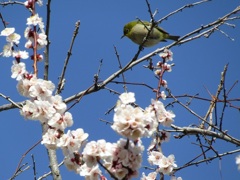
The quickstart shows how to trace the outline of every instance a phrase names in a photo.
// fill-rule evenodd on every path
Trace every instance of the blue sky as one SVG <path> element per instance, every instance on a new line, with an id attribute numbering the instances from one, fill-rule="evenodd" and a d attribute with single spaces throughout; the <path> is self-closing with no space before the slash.
<path id="1" fill-rule="evenodd" d="M 145 1 L 134 0 L 130 1 L 125 0 L 117 1 L 104 0 L 106 1 L 52 1 L 50 39 L 51 43 L 50 50 L 50 70 L 49 79 L 56 84 L 60 75 L 63 63 L 68 51 L 76 20 L 81 20 L 79 33 L 75 42 L 67 71 L 65 88 L 62 94 L 64 99 L 80 91 L 87 89 L 93 82 L 93 77 L 97 72 L 100 60 L 104 59 L 99 79 L 103 80 L 119 69 L 113 46 L 116 46 L 123 66 L 136 54 L 138 46 L 126 38 L 121 39 L 123 25 L 137 18 L 148 21 L 150 18 Z M 239 77 L 240 37 L 240 20 L 231 22 L 235 24 L 235 28 L 224 25 L 220 28 L 236 41 L 230 40 L 220 32 L 216 32 L 208 38 L 201 38 L 183 45 L 172 47 L 175 65 L 172 72 L 165 75 L 168 85 L 174 95 L 188 94 L 193 95 L 199 93 L 200 97 L 211 98 L 206 89 L 211 93 L 215 95 L 220 79 L 220 75 L 225 64 L 229 63 L 226 79 L 226 89 L 229 89 Z M 12 176 L 23 153 L 41 138 L 41 128 L 38 122 L 24 120 L 19 114 L 19 110 L 1 111 L 1 128 L 0 139 L 2 143 L 0 152 L 0 179 L 7 179 Z M 103 119 L 111 121 L 114 114 L 104 115 L 116 102 L 118 98 L 105 89 L 96 93 L 86 96 L 70 111 L 73 115 L 74 124 L 71 129 L 82 128 L 90 135 L 89 140 L 105 139 L 110 142 L 116 142 L 120 137 L 107 125 L 98 120 Z M 171 34 L 182 36 L 201 26 L 213 21 L 231 11 L 239 5 L 239 1 L 233 0 L 215 0 L 195 7 L 186 9 L 162 22 L 161 26 Z M 181 176 L 184 180 L 221 179 L 240 179 L 240 174 L 237 170 L 234 154 L 209 163 L 184 169 L 178 172 L 176 176 Z M 196 143 L 195 137 L 187 137 L 177 140 L 172 137 L 170 142 L 163 144 L 163 151 L 166 155 L 174 154 L 179 167 L 201 153 L 200 149 L 192 143 Z M 10 70 L 12 59 L 0 58 L 0 92 L 17 101 L 25 100 L 16 91 L 16 81 L 12 79 Z M 23 6 L 13 6 L 1 7 L 0 11 L 6 21 L 10 22 L 9 27 L 15 26 L 17 32 L 22 36 L 26 26 L 26 19 L 30 14 Z M 36 163 L 36 168 L 39 177 L 49 170 L 46 151 L 43 146 L 39 145 L 24 158 L 23 163 L 30 164 L 30 169 L 19 176 L 18 180 L 32 179 L 32 162 L 30 154 L 34 155 Z M 134 82 L 145 83 L 153 87 L 158 85 L 153 73 L 142 67 L 148 63 L 144 62 L 125 74 L 127 82 Z M 170 12 L 194 1 L 190 0 L 155 1 L 150 0 L 152 10 L 158 9 L 159 13 L 155 16 L 157 20 Z M 238 110 L 228 108 L 225 113 L 223 127 L 232 135 L 239 139 L 240 116 Z M 179 126 L 186 126 L 199 124 L 199 120 L 177 104 L 172 109 L 176 115 L 175 124 Z M 129 85 L 128 90 L 136 93 L 137 103 L 144 108 L 149 105 L 150 99 L 155 97 L 154 93 L 142 86 L 133 86 Z M 193 100 L 190 107 L 200 115 L 204 116 L 209 106 L 209 102 Z M 217 140 L 213 147 L 220 153 L 236 149 L 232 144 Z M 80 176 L 68 171 L 63 165 L 61 171 L 63 179 L 83 179 Z M 144 49 L 140 56 L 141 57 L 172 42 L 168 41 L 153 47 Z M 229 98 L 239 98 L 239 84 L 237 84 L 231 92 Z M 124 90 L 121 85 L 109 84 L 108 87 L 122 93 Z M 45 6 L 36 8 L 40 16 L 45 18 L 46 10 Z M 43 62 L 39 67 L 39 77 L 43 77 Z M 5 39 L 0 36 L 0 48 L 4 45 Z M 28 60 L 28 71 L 32 71 L 32 62 Z M 59 162 L 63 158 L 62 151 L 58 150 Z M 1 98 L 0 106 L 9 102 Z M 22 38 L 20 48 L 24 47 L 25 39 Z M 153 62 L 157 62 L 160 57 L 154 56 Z M 184 103 L 189 99 L 179 99 Z M 144 143 L 149 143 L 149 139 L 144 139 Z M 145 160 L 142 165 L 148 166 Z M 219 104 L 218 113 L 222 109 Z M 149 172 L 141 168 L 141 172 Z M 238 102 L 233 104 L 239 106 Z M 214 155 L 211 152 L 208 156 Z M 171 101 L 167 100 L 165 104 Z"/>

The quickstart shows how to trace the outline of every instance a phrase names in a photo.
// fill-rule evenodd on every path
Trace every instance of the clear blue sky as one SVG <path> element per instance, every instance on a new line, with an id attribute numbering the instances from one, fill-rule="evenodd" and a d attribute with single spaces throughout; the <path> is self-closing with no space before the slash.
<path id="1" fill-rule="evenodd" d="M 67 54 L 76 21 L 81 20 L 81 26 L 73 50 L 66 77 L 66 85 L 62 95 L 65 98 L 89 87 L 93 82 L 93 77 L 97 72 L 100 60 L 103 59 L 103 64 L 100 75 L 102 81 L 118 69 L 118 63 L 114 51 L 113 44 L 117 47 L 122 63 L 126 64 L 136 53 L 138 46 L 134 44 L 127 38 L 121 39 L 123 25 L 137 17 L 143 20 L 150 20 L 145 0 L 120 0 L 116 1 L 106 0 L 104 1 L 53 1 L 51 11 L 50 48 L 50 72 L 49 79 L 56 84 L 62 68 L 63 62 Z M 172 48 L 175 66 L 172 73 L 167 73 L 165 77 L 171 90 L 174 95 L 193 94 L 199 93 L 201 97 L 211 98 L 204 86 L 214 95 L 220 80 L 220 75 L 225 64 L 229 63 L 229 68 L 227 74 L 226 88 L 229 89 L 235 81 L 239 80 L 240 58 L 240 20 L 232 22 L 237 25 L 235 29 L 225 25 L 220 28 L 236 41 L 231 41 L 219 32 L 212 34 L 210 38 L 203 38 Z M 7 179 L 12 176 L 23 153 L 41 138 L 41 128 L 38 122 L 24 120 L 19 114 L 19 110 L 15 109 L 1 113 L 1 128 L 0 139 L 1 143 L 0 158 L 0 179 Z M 82 128 L 89 134 L 89 141 L 105 138 L 108 142 L 116 142 L 120 137 L 107 125 L 99 121 L 100 118 L 111 121 L 114 114 L 104 115 L 116 102 L 118 96 L 109 93 L 106 89 L 87 96 L 69 112 L 73 113 L 74 124 L 71 129 Z M 199 27 L 213 21 L 231 11 L 239 5 L 239 1 L 214 0 L 192 8 L 188 8 L 160 24 L 169 33 L 182 36 Z M 176 176 L 181 176 L 184 180 L 221 179 L 225 180 L 229 179 L 234 180 L 240 178 L 240 174 L 237 170 L 235 154 L 209 163 L 191 167 L 178 172 Z M 191 143 L 196 143 L 195 137 L 186 137 L 180 140 L 175 140 L 172 135 L 170 142 L 163 144 L 164 155 L 174 154 L 178 165 L 181 166 L 201 153 L 199 148 Z M 14 6 L 0 7 L 1 12 L 6 21 L 10 22 L 9 27 L 16 26 L 16 32 L 22 35 L 20 48 L 25 44 L 23 33 L 29 13 L 23 6 Z M 16 91 L 16 81 L 12 79 L 10 70 L 12 59 L 0 58 L 0 92 L 17 101 L 25 100 Z M 42 145 L 38 145 L 23 161 L 31 166 L 29 170 L 21 174 L 17 179 L 21 180 L 32 179 L 33 176 L 31 154 L 35 157 L 37 171 L 39 176 L 49 171 L 46 151 Z M 146 62 L 134 68 L 125 75 L 128 82 L 143 82 L 156 88 L 157 82 L 152 73 L 142 67 Z M 190 0 L 155 1 L 150 0 L 152 10 L 158 9 L 157 20 L 181 6 L 195 2 Z M 226 109 L 223 128 L 239 139 L 240 116 L 238 111 L 234 109 Z M 199 124 L 198 119 L 176 104 L 172 110 L 176 113 L 175 124 L 179 126 L 186 126 Z M 145 87 L 128 85 L 128 90 L 136 93 L 137 103 L 144 108 L 149 105 L 150 99 L 156 96 Z M 191 108 L 203 117 L 208 109 L 208 102 L 200 102 L 194 99 Z M 213 147 L 220 153 L 236 149 L 233 145 L 219 140 Z M 80 176 L 68 171 L 63 165 L 60 169 L 63 179 L 83 179 Z M 145 48 L 140 57 L 145 55 L 158 48 L 168 44 L 169 42 L 150 48 Z M 239 97 L 239 83 L 228 96 L 232 98 Z M 108 84 L 108 87 L 120 92 L 124 91 L 121 85 Z M 40 16 L 45 18 L 46 10 L 45 6 L 36 8 Z M 39 65 L 39 77 L 42 77 L 43 63 Z M 0 48 L 5 43 L 5 39 L 0 36 Z M 1 97 L 0 105 L 9 103 Z M 32 71 L 31 63 L 28 59 L 28 71 Z M 62 161 L 62 152 L 58 150 L 59 160 Z M 153 57 L 153 61 L 157 63 L 158 57 Z M 149 165 L 144 160 L 143 165 Z M 150 140 L 144 140 L 147 144 Z M 182 99 L 183 103 L 188 100 Z M 209 156 L 214 155 L 210 152 Z"/>

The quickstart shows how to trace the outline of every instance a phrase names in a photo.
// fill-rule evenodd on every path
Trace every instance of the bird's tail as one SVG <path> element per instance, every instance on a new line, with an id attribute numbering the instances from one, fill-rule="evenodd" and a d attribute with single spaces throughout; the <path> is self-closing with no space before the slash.
<path id="1" fill-rule="evenodd" d="M 177 36 L 169 35 L 167 39 L 172 39 L 170 40 L 179 41 L 177 40 L 181 37 L 179 36 Z"/>

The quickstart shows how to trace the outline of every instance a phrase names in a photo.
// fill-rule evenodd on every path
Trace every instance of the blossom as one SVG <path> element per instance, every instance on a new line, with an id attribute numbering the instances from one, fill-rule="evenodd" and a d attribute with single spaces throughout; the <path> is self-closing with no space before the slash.
<path id="1" fill-rule="evenodd" d="M 79 129 L 70 131 L 70 130 L 65 134 L 59 139 L 59 142 L 57 146 L 63 149 L 63 152 L 65 156 L 66 156 L 73 153 L 78 152 L 79 150 L 85 142 L 88 136 L 88 134 L 84 132 L 84 130 L 80 128 Z"/>
<path id="2" fill-rule="evenodd" d="M 4 28 L 6 29 L 2 30 L 0 35 L 3 36 L 8 36 L 14 33 L 15 32 L 15 28 Z"/>
<path id="3" fill-rule="evenodd" d="M 168 174 L 168 175 L 172 173 L 170 172 L 174 171 L 172 170 L 178 166 L 176 165 L 174 159 L 175 161 L 175 159 L 174 155 L 170 155 L 167 157 L 163 156 L 162 159 L 161 159 L 159 164 L 157 164 L 159 168 L 158 167 L 158 171 L 162 172 L 164 174 Z"/>
<path id="4" fill-rule="evenodd" d="M 41 0 L 37 0 L 36 3 L 40 6 L 44 5 L 43 4 L 43 1 Z"/>
<path id="5" fill-rule="evenodd" d="M 56 111 L 53 107 L 51 103 L 49 101 L 35 100 L 33 102 L 37 107 L 37 112 L 38 114 L 37 119 L 38 119 L 43 122 L 48 121 L 51 117 L 52 119 L 53 115 L 57 112 Z"/>
<path id="6" fill-rule="evenodd" d="M 28 52 L 24 51 L 13 51 L 12 56 L 13 54 L 13 58 L 14 57 L 17 59 L 27 59 L 29 56 Z"/>
<path id="7" fill-rule="evenodd" d="M 166 157 L 161 153 L 163 152 L 155 151 L 150 151 L 149 154 L 148 160 L 151 165 L 157 165 L 158 167 L 158 171 L 164 174 L 168 174 L 169 176 L 173 170 L 173 169 L 177 167 L 177 164 L 176 166 L 174 159 L 175 161 L 175 159 L 174 155 L 170 155 L 167 157 Z"/>
<path id="8" fill-rule="evenodd" d="M 33 37 L 34 35 L 33 36 L 33 31 L 29 25 L 28 28 L 27 26 L 24 32 L 24 36 L 26 39 L 31 41 L 32 43 L 34 39 Z"/>
<path id="9" fill-rule="evenodd" d="M 51 96 L 50 99 L 50 101 L 55 109 L 57 110 L 55 111 L 61 114 L 65 112 L 67 108 L 67 105 L 62 101 L 62 97 L 59 95 L 54 95 L 56 96 Z"/>
<path id="10" fill-rule="evenodd" d="M 156 180 L 157 174 L 156 172 L 152 172 L 148 174 L 148 175 L 147 177 L 143 171 L 141 180 Z"/>
<path id="11" fill-rule="evenodd" d="M 134 103 L 136 101 L 134 96 L 136 95 L 132 92 L 128 92 L 130 93 L 122 93 L 119 97 L 119 98 L 123 104 Z"/>
<path id="12" fill-rule="evenodd" d="M 38 14 L 36 14 L 28 18 L 27 19 L 27 23 L 26 24 L 30 26 L 30 25 L 37 26 L 38 25 L 42 33 L 44 33 L 44 27 L 45 27 L 41 17 L 40 18 Z M 41 2 L 40 0 L 39 2 Z"/>
<path id="13" fill-rule="evenodd" d="M 134 107 L 127 103 L 135 102 L 134 94 L 132 93 L 124 93 L 119 96 L 120 100 L 117 104 L 114 110 L 115 110 L 114 116 L 113 119 L 114 122 L 111 128 L 121 135 L 131 139 L 132 140 L 136 140 L 142 137 L 149 137 L 155 132 L 158 125 L 158 120 L 157 122 L 155 112 L 152 107 L 150 108 L 146 108 L 145 111 L 138 107 Z"/>
<path id="14" fill-rule="evenodd" d="M 31 75 L 29 74 L 25 74 L 25 76 L 29 76 L 31 78 L 27 78 L 21 79 L 19 82 L 18 80 L 17 89 L 20 95 L 27 97 L 31 97 L 29 92 L 29 88 L 36 83 L 37 79 L 36 76 Z"/>
<path id="15" fill-rule="evenodd" d="M 174 122 L 173 117 L 174 119 L 175 115 L 172 111 L 167 111 L 164 106 L 162 102 L 158 101 L 152 99 L 152 107 L 156 114 L 156 115 L 158 122 L 160 122 L 163 126 L 167 126 L 169 127 Z"/>
<path id="16" fill-rule="evenodd" d="M 154 74 L 158 76 L 160 76 L 162 71 L 159 69 L 158 69 L 154 71 Z"/>
<path id="17" fill-rule="evenodd" d="M 77 158 L 74 157 L 74 153 L 72 156 L 65 156 L 64 160 L 64 164 L 67 168 L 69 171 L 76 171 L 74 172 L 79 173 L 80 171 L 80 165 L 82 165 L 78 163 L 80 163 L 80 158 L 75 159 Z"/>
<path id="18" fill-rule="evenodd" d="M 21 63 L 17 63 L 16 61 L 13 61 L 13 66 L 12 64 L 11 71 L 12 73 L 11 78 L 16 78 L 17 81 L 21 80 L 23 78 L 23 74 L 27 73 L 26 72 L 26 70 L 25 63 L 19 62 Z"/>
<path id="19" fill-rule="evenodd" d="M 238 166 L 238 170 L 240 170 L 240 156 L 239 154 L 236 158 L 236 163 Z"/>
<path id="20" fill-rule="evenodd" d="M 96 162 L 97 164 L 97 159 L 98 157 L 105 161 L 110 161 L 110 159 L 112 155 L 112 144 L 107 142 L 103 139 L 97 141 L 92 141 L 86 144 L 85 148 L 84 149 L 82 155 L 83 153 L 83 159 L 89 167 L 95 166 Z"/>
<path id="21" fill-rule="evenodd" d="M 48 130 L 42 137 L 41 145 L 42 144 L 43 144 L 49 149 L 56 149 L 57 147 L 57 145 L 59 141 L 59 131 L 52 129 L 48 129 Z"/>
<path id="22" fill-rule="evenodd" d="M 164 49 L 163 53 L 160 53 L 159 56 L 167 61 L 172 61 L 173 59 L 173 55 L 172 51 L 168 49 Z"/>
<path id="23" fill-rule="evenodd" d="M 25 105 L 24 105 L 20 111 L 21 115 L 25 117 L 27 119 L 35 119 L 35 121 L 38 117 L 39 116 L 38 109 L 37 105 L 31 101 L 27 100 Z"/>
<path id="24" fill-rule="evenodd" d="M 161 96 L 163 100 L 166 100 L 167 95 L 166 97 L 165 91 L 161 91 L 160 97 Z"/>
<path id="25" fill-rule="evenodd" d="M 152 165 L 159 165 L 161 160 L 164 156 L 161 152 L 157 151 L 150 151 L 149 154 L 148 158 L 148 162 Z"/>
<path id="26" fill-rule="evenodd" d="M 143 111 L 139 108 L 137 107 L 135 108 L 130 105 L 126 105 L 125 107 L 117 107 L 116 111 L 114 114 L 114 119 L 113 117 L 114 122 L 112 126 L 111 126 L 113 130 L 114 130 L 118 133 L 133 140 L 136 140 L 144 135 L 145 131 L 143 116 L 144 115 Z"/>
<path id="27" fill-rule="evenodd" d="M 172 70 L 172 65 L 165 63 L 164 62 L 163 67 L 167 72 L 171 72 Z"/>
<path id="28" fill-rule="evenodd" d="M 14 33 L 10 34 L 10 35 L 6 37 L 7 42 L 12 43 L 19 44 L 19 41 L 21 37 L 20 35 L 16 33 Z"/>
<path id="29" fill-rule="evenodd" d="M 38 41 L 39 47 L 38 48 L 44 47 L 44 46 L 48 44 L 46 38 L 47 40 L 47 36 L 43 33 L 40 33 L 38 36 L 37 43 Z"/>
<path id="30" fill-rule="evenodd" d="M 57 129 L 63 130 L 68 127 L 72 126 L 73 122 L 71 113 L 67 112 L 65 113 L 64 114 L 64 115 L 59 114 L 61 113 L 55 113 L 51 119 L 49 119 L 48 124 L 50 126 Z"/>
<path id="31" fill-rule="evenodd" d="M 33 41 L 29 40 L 25 43 L 25 48 L 30 49 L 28 48 L 32 48 L 32 42 Z"/>
<path id="32" fill-rule="evenodd" d="M 98 164 L 94 165 L 96 166 L 89 167 L 85 164 L 81 166 L 80 169 L 80 176 L 86 177 L 85 178 L 85 180 L 99 180 L 99 176 L 101 176 L 101 170 L 99 168 Z"/>
<path id="33" fill-rule="evenodd" d="M 9 44 L 4 45 L 3 50 L 3 57 L 8 57 L 12 56 L 12 47 L 11 43 L 7 43 Z"/>
<path id="34" fill-rule="evenodd" d="M 32 17 L 27 18 L 27 23 L 25 24 L 30 25 L 37 26 L 37 25 L 42 23 L 42 18 L 40 18 L 38 14 L 35 14 L 31 16 Z"/>
<path id="35" fill-rule="evenodd" d="M 117 143 L 113 145 L 113 157 L 111 165 L 108 165 L 108 170 L 118 179 L 122 179 L 127 176 L 129 179 L 138 175 L 138 169 L 140 168 L 142 160 L 142 153 L 144 149 L 143 145 L 142 147 L 142 143 L 139 139 L 138 143 L 133 143 L 132 141 L 128 141 L 124 139 L 120 139 Z M 126 144 L 128 144 L 127 148 L 126 149 Z"/>
<path id="36" fill-rule="evenodd" d="M 37 79 L 32 85 L 29 89 L 29 95 L 34 98 L 35 97 L 37 97 L 39 99 L 43 99 L 47 97 L 50 97 L 51 96 L 53 91 L 55 87 L 55 85 L 50 81 L 45 80 L 41 79 Z"/>

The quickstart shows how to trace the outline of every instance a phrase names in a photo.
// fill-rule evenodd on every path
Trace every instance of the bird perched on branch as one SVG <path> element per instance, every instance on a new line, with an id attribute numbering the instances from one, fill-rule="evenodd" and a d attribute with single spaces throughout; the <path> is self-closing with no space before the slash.
<path id="1" fill-rule="evenodd" d="M 125 37 L 125 36 L 132 40 L 135 43 L 139 45 L 141 45 L 146 37 L 149 31 L 151 30 L 151 32 L 147 38 L 147 39 L 143 46 L 145 47 L 149 47 L 153 46 L 157 44 L 161 41 L 166 41 L 166 39 L 170 39 L 175 41 L 179 41 L 178 40 L 180 36 L 175 36 L 171 35 L 167 32 L 158 26 L 152 28 L 152 25 L 150 22 L 137 20 L 135 21 L 133 21 L 126 24 L 123 29 L 123 35 L 121 38 Z"/>

